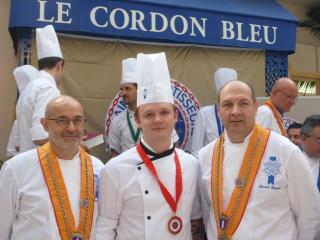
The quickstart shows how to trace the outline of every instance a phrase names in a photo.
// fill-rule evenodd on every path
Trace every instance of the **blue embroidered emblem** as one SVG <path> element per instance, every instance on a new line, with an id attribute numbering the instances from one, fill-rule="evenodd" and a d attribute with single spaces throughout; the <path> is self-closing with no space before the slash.
<path id="1" fill-rule="evenodd" d="M 275 179 L 276 175 L 280 173 L 280 168 L 281 164 L 280 163 L 275 156 L 270 156 L 268 160 L 265 162 L 264 163 L 263 171 L 266 175 L 268 180 L 267 181 L 268 186 L 271 188 L 276 189 L 274 185 L 275 185 Z"/>
<path id="2" fill-rule="evenodd" d="M 146 99 L 147 95 L 147 89 L 144 89 L 142 93 L 144 99 Z"/>

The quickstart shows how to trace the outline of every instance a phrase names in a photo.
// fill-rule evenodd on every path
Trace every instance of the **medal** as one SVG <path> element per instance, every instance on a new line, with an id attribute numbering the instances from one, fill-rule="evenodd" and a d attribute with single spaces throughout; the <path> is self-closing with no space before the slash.
<path id="1" fill-rule="evenodd" d="M 168 190 L 159 179 L 157 172 L 152 162 L 144 151 L 140 143 L 136 145 L 136 147 L 139 154 L 141 158 L 154 177 L 158 183 L 163 196 L 167 202 L 174 213 L 176 213 L 178 202 L 181 196 L 182 190 L 182 174 L 181 167 L 177 153 L 174 150 L 174 157 L 176 168 L 176 184 L 175 182 L 176 188 L 176 199 L 175 201 Z M 173 234 L 177 234 L 182 230 L 183 224 L 182 219 L 177 216 L 172 216 L 168 222 L 168 226 L 169 232 Z"/>
<path id="2" fill-rule="evenodd" d="M 174 234 L 178 234 L 181 230 L 183 226 L 182 219 L 177 216 L 173 216 L 168 222 L 168 228 L 170 232 L 170 233 Z"/>
<path id="3" fill-rule="evenodd" d="M 93 219 L 94 205 L 94 178 L 93 167 L 90 155 L 89 155 L 80 148 L 81 175 L 80 198 L 80 219 L 78 227 L 76 227 L 74 217 L 72 213 L 71 206 L 68 196 L 67 191 L 57 158 L 53 152 L 49 143 L 47 143 L 37 149 L 40 163 L 44 177 L 49 193 L 61 239 L 64 240 L 89 240 L 90 237 Z"/>
<path id="4" fill-rule="evenodd" d="M 77 233 L 73 233 L 72 240 L 84 240 L 84 236 L 80 235 L 82 234 Z"/>

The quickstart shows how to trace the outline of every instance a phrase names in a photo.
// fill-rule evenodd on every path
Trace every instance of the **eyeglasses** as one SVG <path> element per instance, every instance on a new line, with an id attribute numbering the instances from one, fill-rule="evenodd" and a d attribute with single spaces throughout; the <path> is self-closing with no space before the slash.
<path id="1" fill-rule="evenodd" d="M 287 98 L 296 102 L 298 101 L 298 96 L 295 96 L 291 95 L 280 89 L 278 89 L 278 91 L 285 95 Z"/>
<path id="2" fill-rule="evenodd" d="M 86 120 L 84 117 L 77 117 L 73 119 L 71 119 L 64 117 L 60 117 L 56 118 L 47 118 L 47 120 L 54 121 L 55 121 L 55 123 L 59 126 L 63 126 L 65 127 L 69 125 L 72 120 L 73 125 L 79 127 L 83 126 L 83 125 Z"/>

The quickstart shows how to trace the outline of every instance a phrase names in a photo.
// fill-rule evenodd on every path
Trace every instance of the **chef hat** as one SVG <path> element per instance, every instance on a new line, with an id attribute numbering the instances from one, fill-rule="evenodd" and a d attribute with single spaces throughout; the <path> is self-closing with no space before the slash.
<path id="1" fill-rule="evenodd" d="M 173 93 L 171 88 L 170 77 L 165 54 L 164 52 L 154 54 L 145 54 L 139 53 L 137 57 L 138 67 L 140 78 L 137 94 L 137 106 L 148 103 L 154 103 L 165 102 L 174 104 Z"/>
<path id="2" fill-rule="evenodd" d="M 139 77 L 137 71 L 138 71 L 137 66 L 137 59 L 135 58 L 127 58 L 122 61 L 122 74 L 121 81 L 120 85 L 128 83 L 138 83 L 139 81 Z"/>
<path id="3" fill-rule="evenodd" d="M 233 80 L 237 80 L 237 73 L 234 69 L 226 68 L 218 68 L 214 74 L 214 80 L 216 88 L 217 94 L 219 91 L 224 85 Z"/>
<path id="4" fill-rule="evenodd" d="M 46 27 L 42 28 L 37 28 L 36 31 L 36 38 L 37 48 L 38 60 L 50 57 L 54 57 L 63 58 L 58 40 L 57 36 L 54 29 L 52 25 L 47 25 Z"/>
<path id="5" fill-rule="evenodd" d="M 21 93 L 25 87 L 26 87 L 29 82 L 36 78 L 38 74 L 38 70 L 34 67 L 30 65 L 24 65 L 14 69 L 13 73 L 18 87 L 19 92 Z"/>

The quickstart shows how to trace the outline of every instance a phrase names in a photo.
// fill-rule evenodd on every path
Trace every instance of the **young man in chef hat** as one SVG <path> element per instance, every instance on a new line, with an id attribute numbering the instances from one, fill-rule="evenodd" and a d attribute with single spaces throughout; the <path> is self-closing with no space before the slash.
<path id="1" fill-rule="evenodd" d="M 141 129 L 138 127 L 134 117 L 134 114 L 137 108 L 137 89 L 139 82 L 138 67 L 136 58 L 127 58 L 122 61 L 122 75 L 120 85 L 120 90 L 124 102 L 127 106 L 127 109 L 118 115 L 112 120 L 109 131 L 107 141 L 110 154 L 111 158 L 116 156 L 129 149 L 136 145 L 140 139 L 141 135 Z M 175 143 L 178 142 L 179 138 L 174 128 L 172 135 Z"/>
<path id="2" fill-rule="evenodd" d="M 36 34 L 37 50 L 38 58 L 39 74 L 37 78 L 29 84 L 20 96 L 20 99 L 16 108 L 16 114 L 18 122 L 20 153 L 37 147 L 47 142 L 48 135 L 41 125 L 40 120 L 45 114 L 45 107 L 50 100 L 61 95 L 58 86 L 63 77 L 64 62 L 57 36 L 52 25 L 49 25 L 43 28 L 36 28 Z"/>
<path id="3" fill-rule="evenodd" d="M 143 135 L 139 143 L 134 147 L 109 161 L 101 172 L 100 184 L 99 215 L 97 229 L 97 239 L 116 239 L 120 240 L 135 239 L 157 240 L 170 239 L 190 239 L 200 234 L 201 224 L 201 215 L 197 183 L 198 163 L 194 157 L 173 146 L 172 132 L 179 115 L 174 104 L 169 73 L 165 53 L 157 54 L 138 54 L 137 58 L 140 78 L 137 94 L 137 108 L 135 115 L 137 124 L 142 130 Z"/>

